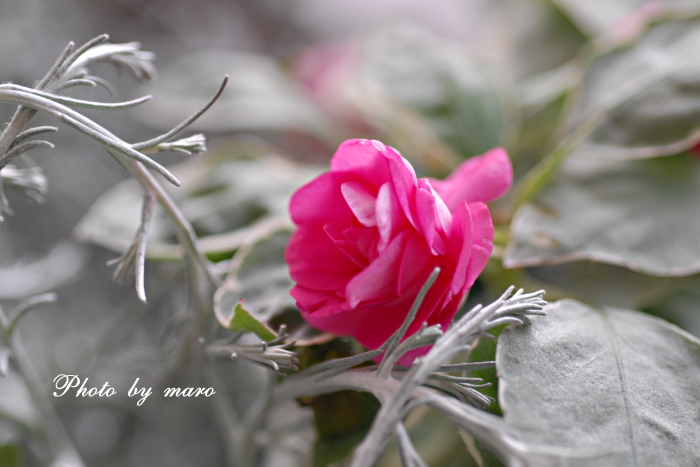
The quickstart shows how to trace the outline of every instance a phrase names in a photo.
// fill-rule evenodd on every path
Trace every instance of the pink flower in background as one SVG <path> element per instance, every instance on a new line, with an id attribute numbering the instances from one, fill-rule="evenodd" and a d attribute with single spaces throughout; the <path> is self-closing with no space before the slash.
<path id="1" fill-rule="evenodd" d="M 360 43 L 349 39 L 339 42 L 322 44 L 310 47 L 297 56 L 292 65 L 292 72 L 308 95 L 314 102 L 330 116 L 338 122 L 348 127 L 351 132 L 368 134 L 374 131 L 372 126 L 353 103 L 353 84 L 356 80 L 361 60 Z"/>
<path id="2" fill-rule="evenodd" d="M 511 187 L 512 167 L 505 149 L 497 148 L 463 162 L 445 181 L 417 177 L 411 165 L 393 149 L 378 141 L 348 140 L 341 145 L 331 160 L 331 169 L 297 191 L 292 197 L 290 205 L 291 218 L 300 228 L 292 235 L 285 254 L 295 286 L 291 292 L 305 320 L 319 330 L 354 337 L 367 348 L 378 348 L 401 325 L 420 289 L 436 265 L 442 272 L 426 297 L 407 333 L 411 335 L 424 323 L 448 326 L 492 252 L 493 225 L 486 203 L 501 196 Z M 418 354 L 414 353 L 400 362 L 409 365 Z"/>
<path id="3" fill-rule="evenodd" d="M 697 143 L 697 144 L 688 150 L 689 154 L 697 159 L 700 159 L 700 143 Z"/>

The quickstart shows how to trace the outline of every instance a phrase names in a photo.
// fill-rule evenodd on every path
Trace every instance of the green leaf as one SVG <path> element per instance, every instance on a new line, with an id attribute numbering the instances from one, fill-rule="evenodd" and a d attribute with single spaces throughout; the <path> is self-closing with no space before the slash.
<path id="1" fill-rule="evenodd" d="M 519 208 L 512 222 L 510 242 L 504 253 L 504 266 L 508 268 L 549 264 L 586 259 L 624 266 L 636 271 L 659 276 L 679 276 L 700 273 L 700 218 L 697 214 L 700 203 L 700 161 L 685 154 L 663 158 L 629 161 L 609 161 L 569 160 L 553 183 L 546 187 L 534 202 Z"/>
<path id="2" fill-rule="evenodd" d="M 575 130 L 590 118 L 602 118 L 600 125 L 569 157 L 601 159 L 634 159 L 676 154 L 695 145 L 700 138 L 700 20 L 666 21 L 654 26 L 632 48 L 621 48 L 600 56 L 594 60 L 584 75 L 579 97 L 569 125 Z"/>
<path id="3" fill-rule="evenodd" d="M 504 330 L 499 341 L 497 363 L 501 380 L 499 388 L 500 398 L 506 421 L 524 442 L 563 447 L 570 458 L 561 453 L 552 465 L 573 466 L 667 466 L 696 465 L 700 460 L 700 446 L 697 435 L 700 431 L 700 390 L 700 340 L 662 320 L 639 312 L 613 308 L 594 308 L 572 300 L 562 300 L 547 307 L 548 316 L 532 318 L 532 325 Z"/>
<path id="4" fill-rule="evenodd" d="M 522 121 L 516 147 L 509 151 L 514 165 L 515 174 L 525 173 L 542 159 L 542 154 L 553 149 L 553 141 L 551 135 L 562 122 L 566 115 L 565 108 L 568 94 L 565 90 L 561 95 L 543 106 L 525 115 Z"/>
<path id="5" fill-rule="evenodd" d="M 252 332 L 265 341 L 274 340 L 278 336 L 264 324 L 252 315 L 249 311 L 244 308 L 242 298 L 233 308 L 231 316 L 227 317 L 217 313 L 217 317 L 222 326 L 234 332 Z"/>
<path id="6" fill-rule="evenodd" d="M 640 6 L 649 1 L 647 0 L 588 0 L 583 2 L 575 0 L 552 0 L 577 26 L 582 31 L 592 38 L 600 35 L 608 31 L 620 20 L 631 13 Z"/>
<path id="7" fill-rule="evenodd" d="M 5 467 L 20 467 L 20 453 L 18 447 L 15 445 L 9 444 L 0 445 L 0 466 Z"/>

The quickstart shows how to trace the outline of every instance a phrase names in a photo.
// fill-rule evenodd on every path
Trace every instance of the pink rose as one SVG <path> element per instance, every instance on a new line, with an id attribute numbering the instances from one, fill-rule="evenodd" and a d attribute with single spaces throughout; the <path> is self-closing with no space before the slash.
<path id="1" fill-rule="evenodd" d="M 327 332 L 352 336 L 369 349 L 378 348 L 400 327 L 420 289 L 436 266 L 441 267 L 441 273 L 427 295 L 406 336 L 415 332 L 423 323 L 449 325 L 475 280 L 485 266 L 492 251 L 493 225 L 486 203 L 501 196 L 511 187 L 512 167 L 505 149 L 497 148 L 464 162 L 444 181 L 427 178 L 418 179 L 410 163 L 394 150 L 378 141 L 348 140 L 341 145 L 331 160 L 331 169 L 298 190 L 291 198 L 290 209 L 292 220 L 300 227 L 291 238 L 285 254 L 292 278 L 297 283 L 291 292 L 304 318 L 311 326 Z M 409 364 L 419 354 L 413 353 L 400 363 Z"/>

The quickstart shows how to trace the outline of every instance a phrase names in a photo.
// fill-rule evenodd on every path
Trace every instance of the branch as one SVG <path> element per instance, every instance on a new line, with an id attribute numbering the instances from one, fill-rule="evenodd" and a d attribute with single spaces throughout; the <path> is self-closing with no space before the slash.
<path id="1" fill-rule="evenodd" d="M 351 465 L 355 467 L 372 465 L 378 457 L 383 446 L 383 441 L 390 435 L 402 418 L 403 410 L 416 388 L 425 383 L 431 374 L 451 359 L 462 350 L 464 345 L 469 345 L 482 330 L 482 326 L 502 308 L 527 303 L 529 308 L 537 312 L 541 310 L 546 303 L 542 299 L 543 291 L 525 295 L 519 289 L 512 297 L 508 298 L 513 290 L 512 286 L 496 301 L 483 309 L 479 306 L 474 308 L 453 325 L 444 335 L 437 340 L 429 352 L 416 364 L 411 369 L 391 397 L 382 407 L 378 413 L 368 434 L 357 449 Z M 524 312 L 521 308 L 517 306 L 514 308 Z"/>
<path id="2" fill-rule="evenodd" d="M 432 272 L 419 292 L 409 312 L 402 325 L 397 332 L 393 334 L 387 342 L 388 343 L 386 355 L 377 370 L 377 374 L 387 377 L 394 365 L 407 349 L 400 352 L 396 352 L 398 346 L 415 317 L 425 297 L 437 278 L 440 272 L 440 268 L 436 267 Z"/>
<path id="3" fill-rule="evenodd" d="M 132 145 L 133 148 L 137 150 L 147 150 L 153 148 L 166 141 L 174 137 L 195 121 L 209 109 L 219 98 L 223 92 L 228 82 L 229 77 L 226 75 L 217 91 L 203 107 L 177 126 L 168 132 L 153 139 Z"/>
<path id="4" fill-rule="evenodd" d="M 140 225 L 133 242 L 130 247 L 122 256 L 108 262 L 107 265 L 118 264 L 114 273 L 113 280 L 123 284 L 128 284 L 134 281 L 138 298 L 144 303 L 146 303 L 145 283 L 145 258 L 147 238 L 153 216 L 156 201 L 156 197 L 148 191 L 143 200 L 142 215 Z"/>

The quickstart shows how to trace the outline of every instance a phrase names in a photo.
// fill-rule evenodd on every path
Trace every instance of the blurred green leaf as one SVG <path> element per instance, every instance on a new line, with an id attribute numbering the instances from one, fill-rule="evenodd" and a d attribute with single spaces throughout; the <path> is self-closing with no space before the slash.
<path id="1" fill-rule="evenodd" d="M 665 321 L 639 312 L 613 308 L 593 308 L 572 300 L 562 300 L 547 307 L 548 316 L 532 318 L 532 325 L 504 330 L 499 341 L 497 361 L 500 378 L 500 401 L 508 424 L 524 441 L 569 449 L 570 459 L 562 451 L 551 465 L 584 466 L 675 466 L 696 464 L 700 458 L 700 445 L 696 442 L 700 426 L 697 410 L 700 405 L 700 341 Z"/>
<path id="2" fill-rule="evenodd" d="M 451 421 L 446 418 L 441 414 L 425 408 L 419 408 L 410 414 L 404 422 L 414 445 L 427 465 L 434 467 L 474 467 L 478 465 L 464 443 L 464 439 Z M 385 448 L 382 456 L 377 463 L 377 467 L 403 467 L 395 440 L 391 439 Z M 482 467 L 501 467 L 501 463 L 491 463 L 487 452 L 483 456 L 485 461 Z"/>
<path id="3" fill-rule="evenodd" d="M 646 307 L 654 304 L 673 291 L 700 286 L 700 278 L 696 276 L 677 278 L 651 276 L 632 271 L 624 267 L 586 261 L 575 261 L 556 265 L 527 268 L 527 274 L 541 282 L 538 287 L 545 288 L 549 297 L 555 294 L 565 297 L 579 298 L 590 303 L 635 309 Z"/>
<path id="4" fill-rule="evenodd" d="M 590 37 L 596 37 L 608 31 L 619 21 L 649 0 L 588 0 L 583 2 L 575 0 L 551 0 L 553 4 L 557 5 L 577 26 L 582 31 Z"/>
<path id="5" fill-rule="evenodd" d="M 508 21 L 501 20 L 502 28 L 499 35 L 508 38 L 511 42 L 507 44 L 509 61 L 517 81 L 533 78 L 567 66 L 588 39 L 559 8 L 546 1 L 525 2 L 515 1 L 494 3 L 503 9 L 498 16 Z M 498 41 L 492 40 L 488 42 L 497 43 L 503 40 L 500 36 Z"/>
<path id="6" fill-rule="evenodd" d="M 313 466 L 318 467 L 332 465 L 346 458 L 362 440 L 369 429 L 380 404 L 372 394 L 346 390 L 312 397 L 303 397 L 298 400 L 304 406 L 308 406 L 313 410 L 315 427 L 318 434 L 313 452 Z M 361 352 L 362 348 L 355 340 L 347 338 L 339 338 L 326 343 L 299 348 L 299 368 L 303 370 L 321 362 L 350 356 Z"/>
<path id="7" fill-rule="evenodd" d="M 291 226 L 287 209 L 288 200 L 294 190 L 321 172 L 320 168 L 298 165 L 271 154 L 262 155 L 255 159 L 228 157 L 229 149 L 223 148 L 220 157 L 215 153 L 203 158 L 195 158 L 171 168 L 183 184 L 178 188 L 167 188 L 187 219 L 191 222 L 200 239 L 200 245 L 206 254 L 216 260 L 228 257 L 245 242 L 266 236 L 278 229 Z M 128 248 L 138 227 L 143 194 L 141 188 L 131 179 L 115 186 L 98 199 L 75 229 L 76 236 L 83 241 L 89 241 L 119 252 Z M 180 246 L 175 243 L 175 234 L 163 212 L 157 206 L 148 240 L 147 257 L 153 259 L 178 259 L 181 254 Z"/>
<path id="8" fill-rule="evenodd" d="M 45 257 L 32 260 L 21 260 L 9 265 L 0 266 L 0 299 L 18 299 L 46 292 L 74 280 L 85 264 L 86 256 L 81 246 L 73 242 L 64 241 L 56 244 Z"/>
<path id="9" fill-rule="evenodd" d="M 353 391 L 341 391 L 334 393 L 313 397 L 309 404 L 313 408 L 318 436 L 314 449 L 314 467 L 323 467 L 342 460 L 350 454 L 357 444 L 361 442 L 371 426 L 373 419 L 380 406 L 376 398 L 368 393 Z"/>
<path id="10" fill-rule="evenodd" d="M 700 6 L 699 0 L 588 0 L 584 2 L 575 0 L 549 0 L 554 4 L 572 20 L 582 32 L 586 33 L 591 38 L 596 38 L 602 35 L 615 36 L 618 40 L 631 38 L 635 32 L 641 32 L 646 25 L 664 16 L 692 16 L 698 13 Z"/>
<path id="11" fill-rule="evenodd" d="M 602 122 L 593 132 L 569 157 L 603 159 L 634 159 L 676 154 L 695 145 L 700 138 L 700 20 L 666 21 L 655 25 L 631 48 L 620 48 L 596 58 L 584 75 L 579 97 L 570 122 L 570 128 L 577 128 L 590 118 L 602 118 Z"/>
<path id="12" fill-rule="evenodd" d="M 9 444 L 0 445 L 0 466 L 5 467 L 20 467 L 20 453 L 18 447 L 14 445 Z"/>
<path id="13" fill-rule="evenodd" d="M 699 338 L 700 338 L 700 293 L 697 292 L 699 288 L 697 286 L 687 288 L 670 294 L 658 303 L 644 310 L 645 311 L 667 320 L 679 326 Z"/>
<path id="14" fill-rule="evenodd" d="M 516 213 L 511 226 L 511 240 L 504 253 L 504 266 L 509 268 L 557 263 L 586 259 L 624 266 L 636 271 L 659 276 L 677 276 L 694 274 L 700 271 L 700 218 L 697 214 L 700 203 L 700 160 L 684 154 L 670 157 L 632 161 L 613 161 L 569 160 L 555 180 L 541 192 L 534 202 L 521 207 Z"/>
<path id="15" fill-rule="evenodd" d="M 273 340 L 277 337 L 276 334 L 244 308 L 242 300 L 240 300 L 233 308 L 230 316 L 223 316 L 217 312 L 217 318 L 222 326 L 234 332 L 252 332 L 265 341 Z"/>
<path id="16" fill-rule="evenodd" d="M 565 105 L 568 94 L 565 92 L 542 107 L 527 113 L 524 117 L 521 125 L 516 146 L 514 151 L 509 151 L 513 161 L 515 174 L 525 173 L 542 159 L 543 154 L 547 154 L 555 143 L 552 135 L 560 125 L 565 116 Z"/>
<path id="17" fill-rule="evenodd" d="M 468 52 L 457 45 L 410 28 L 395 28 L 382 30 L 370 37 L 364 45 L 364 57 L 360 75 L 370 93 L 367 98 L 378 91 L 395 103 L 417 112 L 425 118 L 433 132 L 444 142 L 464 157 L 476 155 L 501 144 L 504 134 L 507 109 L 498 78 L 485 64 L 477 62 Z"/>
<path id="18" fill-rule="evenodd" d="M 485 409 L 488 411 L 497 415 L 502 415 L 502 411 L 499 405 L 497 398 L 498 385 L 497 372 L 495 368 L 489 368 L 485 369 L 470 371 L 468 376 L 482 379 L 484 383 L 491 383 L 490 387 L 479 388 L 479 392 L 494 399 L 494 401 Z M 494 361 L 497 346 L 495 341 L 485 338 L 479 338 L 472 347 L 469 352 L 468 361 L 475 362 Z M 497 338 L 500 334 L 501 330 L 497 328 L 489 332 Z"/>

